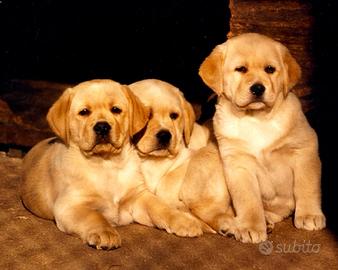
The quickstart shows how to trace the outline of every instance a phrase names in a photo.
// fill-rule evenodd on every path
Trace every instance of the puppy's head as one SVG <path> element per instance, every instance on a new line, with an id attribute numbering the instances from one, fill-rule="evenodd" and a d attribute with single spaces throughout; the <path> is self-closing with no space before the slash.
<path id="1" fill-rule="evenodd" d="M 148 112 L 136 96 L 132 93 L 128 87 L 110 80 L 94 80 L 81 83 L 75 87 L 67 89 L 63 94 L 53 105 L 50 109 L 47 115 L 48 122 L 53 131 L 68 145 L 75 145 L 87 156 L 97 155 L 104 156 L 108 156 L 119 153 L 124 145 L 128 142 L 131 137 L 145 126 L 148 119 Z"/>
<path id="2" fill-rule="evenodd" d="M 288 92 L 298 81 L 301 75 L 301 70 L 295 59 L 291 55 L 287 48 L 280 43 L 266 36 L 254 33 L 246 33 L 230 39 L 226 42 L 216 47 L 209 56 L 205 59 L 200 68 L 199 74 L 205 83 L 214 91 L 219 95 L 225 95 L 238 110 L 262 110 L 272 108 L 278 96 L 283 94 L 285 97 Z"/>
<path id="3" fill-rule="evenodd" d="M 190 137 L 195 119 L 195 115 L 192 107 L 185 99 L 179 89 L 168 83 L 158 80 L 150 79 L 137 82 L 129 86 L 135 95 L 139 97 L 142 103 L 150 109 L 150 115 L 147 127 L 137 140 L 135 142 L 137 148 L 140 154 L 161 157 L 172 157 L 176 156 L 180 149 L 189 143 Z"/>

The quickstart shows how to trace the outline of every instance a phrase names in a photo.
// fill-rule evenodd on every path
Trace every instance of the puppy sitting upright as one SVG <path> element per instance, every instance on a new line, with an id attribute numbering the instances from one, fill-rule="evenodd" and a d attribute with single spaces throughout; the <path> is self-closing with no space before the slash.
<path id="1" fill-rule="evenodd" d="M 121 239 L 113 226 L 127 224 L 133 221 L 150 226 L 156 226 L 181 236 L 196 236 L 202 234 L 202 225 L 198 220 L 165 204 L 146 189 L 143 176 L 140 169 L 140 162 L 136 151 L 130 143 L 130 138 L 144 127 L 148 119 L 148 111 L 127 87 L 110 80 L 94 80 L 82 83 L 66 90 L 50 109 L 47 116 L 48 123 L 60 139 L 53 138 L 42 141 L 31 150 L 24 159 L 23 172 L 22 197 L 25 206 L 34 213 L 42 218 L 55 219 L 58 228 L 62 231 L 77 235 L 85 242 L 99 249 L 110 249 L 120 246 Z"/>
<path id="2" fill-rule="evenodd" d="M 260 34 L 248 33 L 230 39 L 226 42 L 217 46 L 201 65 L 199 73 L 203 80 L 218 96 L 218 102 L 214 119 L 214 131 L 218 142 L 228 188 L 231 195 L 236 216 L 235 237 L 245 242 L 259 242 L 266 239 L 266 222 L 271 225 L 290 215 L 295 210 L 294 222 L 296 227 L 309 230 L 321 229 L 325 227 L 325 218 L 321 209 L 321 196 L 320 187 L 321 165 L 318 153 L 317 139 L 315 131 L 310 127 L 302 111 L 300 103 L 296 95 L 290 92 L 301 76 L 301 69 L 286 47 L 280 43 Z"/>

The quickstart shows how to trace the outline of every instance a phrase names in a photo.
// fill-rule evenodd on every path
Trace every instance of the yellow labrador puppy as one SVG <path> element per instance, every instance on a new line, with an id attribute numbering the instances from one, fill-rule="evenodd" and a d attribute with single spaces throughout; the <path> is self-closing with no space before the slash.
<path id="1" fill-rule="evenodd" d="M 158 80 L 150 79 L 137 82 L 129 86 L 133 92 L 151 111 L 149 121 L 145 130 L 141 132 L 135 140 L 136 147 L 142 160 L 142 169 L 148 189 L 170 205 L 193 214 L 201 219 L 217 231 L 222 232 L 224 220 L 226 220 L 226 213 L 229 208 L 229 198 L 226 188 L 222 169 L 214 171 L 218 163 L 213 161 L 219 157 L 212 152 L 219 150 L 207 147 L 195 154 L 193 149 L 198 149 L 207 145 L 209 135 L 208 129 L 195 123 L 195 116 L 191 105 L 185 99 L 179 89 L 168 83 Z M 207 156 L 211 158 L 197 176 L 195 172 L 198 168 L 200 160 Z M 206 226 L 204 230 L 208 232 L 214 232 Z"/>
<path id="2" fill-rule="evenodd" d="M 50 126 L 60 139 L 53 138 L 42 141 L 31 150 L 24 159 L 24 165 L 22 189 L 22 198 L 26 207 L 38 216 L 49 219 L 55 219 L 57 226 L 61 231 L 77 235 L 85 242 L 99 249 L 109 249 L 119 247 L 121 242 L 120 237 L 113 226 L 127 224 L 133 221 L 150 226 L 156 226 L 181 236 L 196 236 L 202 234 L 202 227 L 201 222 L 187 214 L 170 207 L 147 190 L 144 181 L 140 168 L 140 161 L 137 153 L 130 142 L 130 138 L 144 127 L 148 119 L 148 111 L 132 93 L 128 87 L 110 80 L 93 80 L 78 85 L 65 91 L 48 112 L 47 119 Z"/>
<path id="3" fill-rule="evenodd" d="M 260 34 L 248 33 L 230 39 L 226 42 L 217 46 L 201 65 L 199 73 L 203 80 L 218 96 L 218 102 L 215 115 L 213 119 L 215 135 L 217 139 L 222 160 L 227 184 L 233 203 L 236 215 L 235 236 L 243 242 L 259 242 L 266 239 L 266 222 L 271 225 L 290 215 L 295 210 L 294 224 L 298 228 L 309 230 L 317 230 L 325 227 L 325 218 L 321 209 L 321 193 L 320 188 L 321 164 L 318 154 L 317 136 L 314 130 L 310 127 L 302 111 L 300 101 L 290 90 L 297 82 L 302 74 L 299 66 L 286 47 L 280 43 Z"/>

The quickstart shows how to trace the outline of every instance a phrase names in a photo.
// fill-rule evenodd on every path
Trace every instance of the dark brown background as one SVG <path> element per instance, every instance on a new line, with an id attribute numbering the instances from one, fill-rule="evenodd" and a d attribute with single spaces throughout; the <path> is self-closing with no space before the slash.
<path id="1" fill-rule="evenodd" d="M 2 25 L 1 52 L 2 59 L 1 64 L 2 69 L 0 76 L 5 79 L 17 78 L 67 82 L 78 82 L 94 78 L 110 78 L 123 83 L 129 83 L 146 78 L 159 78 L 170 82 L 182 88 L 192 100 L 202 96 L 204 86 L 197 75 L 198 66 L 215 45 L 224 41 L 229 28 L 229 10 L 227 1 L 221 0 L 213 0 L 212 4 L 202 0 L 191 1 L 187 0 L 158 1 L 154 0 L 96 1 L 71 1 L 59 0 L 33 1 L 3 0 L 0 5 Z"/>

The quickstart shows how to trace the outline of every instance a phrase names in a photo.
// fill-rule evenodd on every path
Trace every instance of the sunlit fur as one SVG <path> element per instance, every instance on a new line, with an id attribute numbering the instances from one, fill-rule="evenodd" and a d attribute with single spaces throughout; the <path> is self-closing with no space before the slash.
<path id="1" fill-rule="evenodd" d="M 227 229 L 233 218 L 229 195 L 226 188 L 220 159 L 217 148 L 214 144 L 207 144 L 209 140 L 209 132 L 207 128 L 194 123 L 194 116 L 190 104 L 184 99 L 182 94 L 177 88 L 170 84 L 159 80 L 150 79 L 134 83 L 129 87 L 152 112 L 147 126 L 141 137 L 135 145 L 141 157 L 141 166 L 148 189 L 167 203 L 177 208 L 193 214 L 209 225 L 209 232 L 217 232 L 223 234 L 223 228 Z M 168 146 L 169 150 L 159 149 L 156 135 L 158 131 L 165 128 L 170 131 L 173 137 L 173 142 Z M 176 119 L 170 119 L 170 113 L 175 112 L 180 116 Z"/>
<path id="2" fill-rule="evenodd" d="M 99 249 L 110 249 L 120 247 L 121 239 L 114 226 L 128 224 L 134 221 L 145 225 L 157 227 L 180 236 L 194 237 L 203 234 L 203 224 L 192 216 L 178 210 L 162 201 L 147 189 L 140 166 L 140 159 L 131 141 L 133 136 L 145 127 L 149 118 L 149 111 L 130 90 L 127 86 L 108 80 L 95 80 L 82 83 L 72 88 L 66 90 L 50 109 L 47 116 L 48 123 L 58 137 L 45 140 L 39 143 L 25 156 L 23 164 L 23 181 L 21 187 L 21 195 L 23 202 L 28 209 L 38 216 L 55 220 L 57 227 L 64 232 L 77 235 L 86 243 Z M 102 136 L 94 128 L 96 124 L 104 121 L 110 128 L 110 132 Z"/>
<path id="3" fill-rule="evenodd" d="M 236 215 L 236 229 L 234 230 L 236 238 L 244 242 L 258 242 L 263 241 L 267 238 L 266 229 L 266 222 L 270 226 L 295 212 L 295 227 L 314 231 L 325 227 L 325 218 L 321 210 L 320 187 L 321 164 L 318 154 L 317 135 L 308 123 L 302 111 L 301 105 L 295 94 L 290 91 L 300 78 L 301 74 L 300 68 L 295 59 L 284 45 L 263 35 L 252 33 L 246 33 L 230 39 L 226 42 L 217 46 L 201 65 L 199 73 L 204 82 L 219 96 L 213 121 L 215 135 L 217 139 L 222 160 L 227 186 L 231 195 Z M 254 83 L 261 83 L 265 88 L 264 94 L 258 98 L 249 90 Z M 270 73 L 265 70 L 268 65 L 275 68 L 274 72 Z M 243 66 L 247 69 L 241 73 L 237 68 Z"/>

